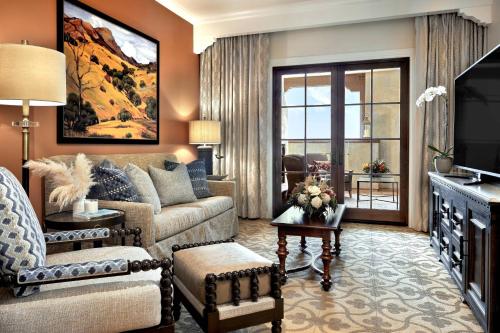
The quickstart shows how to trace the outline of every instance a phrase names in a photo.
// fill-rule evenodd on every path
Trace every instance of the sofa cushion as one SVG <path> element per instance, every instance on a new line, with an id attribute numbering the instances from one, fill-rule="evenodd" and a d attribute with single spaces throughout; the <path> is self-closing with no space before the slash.
<path id="1" fill-rule="evenodd" d="M 210 273 L 217 275 L 223 273 L 273 265 L 271 261 L 236 243 L 224 243 L 219 244 L 197 247 L 174 252 L 174 269 L 175 275 L 183 284 L 201 303 L 205 304 L 205 276 Z M 232 296 L 231 280 L 217 281 L 217 304 L 223 304 L 231 302 Z M 270 275 L 259 275 L 259 295 L 264 296 L 270 294 Z M 240 278 L 240 296 L 242 300 L 250 299 L 250 277 Z"/>
<path id="2" fill-rule="evenodd" d="M 108 160 L 104 160 L 100 164 L 93 167 L 94 180 L 96 183 L 91 189 L 87 198 L 104 200 L 117 201 L 139 202 L 139 195 L 136 188 L 123 169 L 121 169 Z"/>
<path id="3" fill-rule="evenodd" d="M 149 173 L 159 196 L 162 206 L 169 206 L 182 203 L 194 202 L 196 199 L 187 170 L 186 165 L 179 165 L 174 171 L 168 171 L 150 166 L 149 169 Z"/>
<path id="4" fill-rule="evenodd" d="M 121 276 L 48 284 L 41 287 L 41 292 L 26 298 L 16 299 L 3 289 L 0 289 L 0 332 L 75 332 L 119 332 L 154 326 L 160 323 L 161 314 L 159 282 L 161 275 L 161 269 L 137 273 Z M 119 258 L 131 260 L 151 259 L 150 255 L 142 248 L 118 246 L 114 247 L 96 248 L 77 251 L 60 253 L 47 256 L 47 264 L 51 265 L 93 261 L 110 260 Z"/>
<path id="5" fill-rule="evenodd" d="M 208 185 L 205 163 L 203 160 L 196 160 L 186 164 L 188 173 L 190 178 L 194 193 L 198 199 L 209 197 L 213 195 L 210 191 Z M 166 160 L 165 163 L 165 170 L 170 171 L 174 170 L 182 163 L 178 163 Z"/>
<path id="6" fill-rule="evenodd" d="M 22 268 L 34 268 L 45 265 L 46 247 L 42 229 L 32 206 L 24 190 L 19 182 L 11 172 L 0 166 L 0 272 L 7 274 L 15 274 Z M 17 296 L 26 296 L 35 293 L 39 291 L 39 286 L 14 288 L 14 294 Z"/>
<path id="7" fill-rule="evenodd" d="M 159 214 L 161 211 L 161 204 L 160 200 L 153 183 L 148 173 L 137 166 L 133 164 L 129 163 L 124 169 L 127 175 L 136 188 L 138 192 L 141 202 L 150 204 L 153 206 L 154 214 Z"/>
<path id="8" fill-rule="evenodd" d="M 203 209 L 200 207 L 191 207 L 183 205 L 178 205 L 176 206 L 163 207 L 160 213 L 153 217 L 156 231 L 156 240 L 159 241 L 175 235 L 205 221 Z"/>
<path id="9" fill-rule="evenodd" d="M 216 216 L 232 208 L 233 206 L 233 201 L 231 197 L 223 196 L 214 196 L 216 197 L 211 197 L 200 199 L 194 202 L 188 204 L 184 204 L 183 206 L 190 207 L 198 207 L 202 209 L 204 215 L 204 219 L 207 220 Z"/>

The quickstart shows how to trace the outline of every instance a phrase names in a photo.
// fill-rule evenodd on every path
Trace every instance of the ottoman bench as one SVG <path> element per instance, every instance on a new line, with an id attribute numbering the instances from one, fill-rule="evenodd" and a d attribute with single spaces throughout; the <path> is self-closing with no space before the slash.
<path id="1" fill-rule="evenodd" d="M 283 316 L 283 299 L 281 295 L 281 290 L 279 266 L 231 240 L 179 245 L 172 246 L 173 266 L 174 303 L 173 305 L 174 319 L 178 320 L 180 316 L 180 304 L 182 303 L 205 332 L 225 332 L 269 322 L 272 322 L 272 333 L 281 333 L 281 320 Z"/>

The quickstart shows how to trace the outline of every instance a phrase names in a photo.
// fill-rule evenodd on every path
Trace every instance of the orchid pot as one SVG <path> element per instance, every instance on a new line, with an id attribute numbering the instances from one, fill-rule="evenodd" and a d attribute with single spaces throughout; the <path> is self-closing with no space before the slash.
<path id="1" fill-rule="evenodd" d="M 450 157 L 436 156 L 434 159 L 434 166 L 436 171 L 440 173 L 446 174 L 450 172 L 453 166 L 453 159 Z"/>

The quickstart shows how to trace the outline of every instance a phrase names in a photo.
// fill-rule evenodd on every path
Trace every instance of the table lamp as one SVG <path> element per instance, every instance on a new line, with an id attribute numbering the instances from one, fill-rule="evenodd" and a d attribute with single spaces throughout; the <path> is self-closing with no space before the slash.
<path id="1" fill-rule="evenodd" d="M 39 123 L 30 121 L 29 116 L 29 106 L 55 106 L 64 105 L 66 101 L 66 90 L 65 55 L 60 52 L 46 48 L 28 45 L 28 42 L 23 40 L 21 44 L 0 44 L 0 105 L 7 105 L 22 106 L 22 120 L 13 122 L 12 126 L 22 128 L 22 166 L 29 158 L 29 127 L 37 127 Z M 22 185 L 29 196 L 29 170 L 22 167 Z"/>
<path id="2" fill-rule="evenodd" d="M 198 158 L 205 161 L 205 166 L 207 175 L 212 175 L 213 171 L 213 149 L 212 145 L 221 143 L 221 127 L 219 121 L 209 120 L 197 120 L 189 122 L 189 144 L 198 144 L 197 151 L 198 149 Z"/>

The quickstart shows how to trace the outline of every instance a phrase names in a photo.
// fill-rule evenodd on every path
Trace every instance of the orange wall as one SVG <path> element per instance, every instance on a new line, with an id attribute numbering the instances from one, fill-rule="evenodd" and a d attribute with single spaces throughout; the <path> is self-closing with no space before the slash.
<path id="1" fill-rule="evenodd" d="M 84 3 L 155 38 L 160 41 L 160 95 L 159 99 L 160 113 L 160 145 L 94 145 L 56 144 L 56 108 L 31 107 L 32 120 L 40 122 L 40 127 L 33 130 L 31 138 L 31 158 L 37 158 L 60 154 L 73 154 L 79 152 L 90 154 L 158 152 L 175 152 L 182 161 L 188 161 L 195 158 L 195 148 L 188 145 L 188 120 L 198 118 L 199 98 L 199 57 L 192 52 L 192 25 L 177 16 L 153 0 L 85 0 Z M 23 39 L 29 40 L 30 44 L 56 49 L 56 0 L 25 0 L 5 1 L 1 0 L 0 5 L 0 43 L 18 43 Z M 11 122 L 21 118 L 21 107 L 0 106 L 0 165 L 12 170 L 20 179 L 21 151 L 21 134 L 19 129 L 10 127 Z M 42 211 L 42 196 L 40 179 L 32 175 L 30 186 L 30 197 L 40 218 Z"/>

